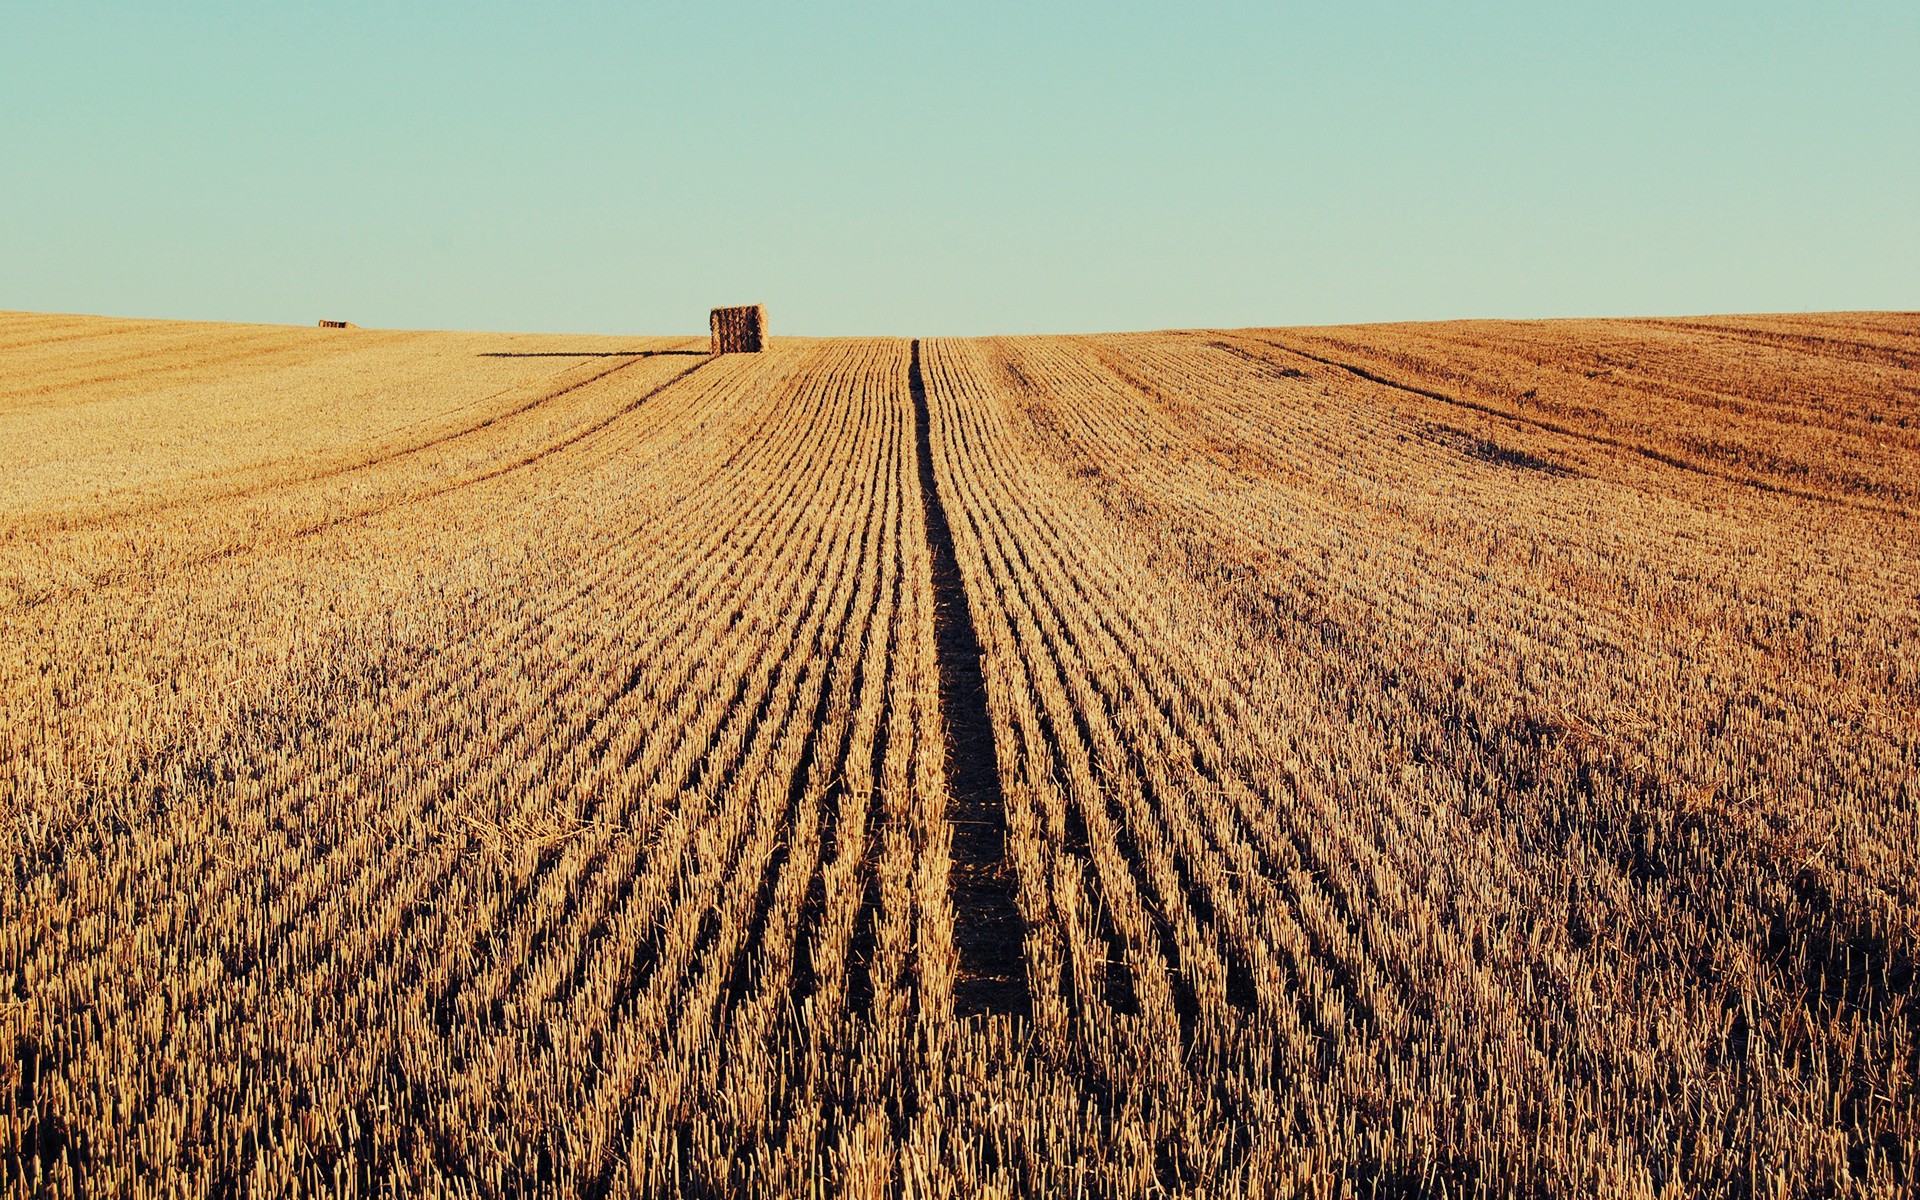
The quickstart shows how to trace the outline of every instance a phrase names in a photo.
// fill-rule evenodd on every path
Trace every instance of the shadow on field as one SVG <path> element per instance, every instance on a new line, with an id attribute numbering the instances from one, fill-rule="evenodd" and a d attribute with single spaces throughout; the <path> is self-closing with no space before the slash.
<path id="1" fill-rule="evenodd" d="M 915 412 L 918 467 L 925 516 L 934 598 L 934 621 L 950 790 L 951 876 L 955 914 L 954 938 L 960 969 L 954 985 L 954 1011 L 961 1017 L 983 1014 L 1031 1016 L 1024 952 L 1024 921 L 1016 901 L 1016 884 L 1005 848 L 1007 822 L 982 666 L 982 653 L 959 568 L 948 518 L 936 481 L 931 449 L 929 408 L 920 365 L 920 341 L 913 341 L 908 382 Z"/>
<path id="2" fill-rule="evenodd" d="M 681 356 L 709 357 L 711 352 L 704 350 L 613 350 L 609 351 L 551 351 L 529 352 L 482 352 L 477 356 L 503 358 L 539 358 L 550 357 L 583 358 Z"/>

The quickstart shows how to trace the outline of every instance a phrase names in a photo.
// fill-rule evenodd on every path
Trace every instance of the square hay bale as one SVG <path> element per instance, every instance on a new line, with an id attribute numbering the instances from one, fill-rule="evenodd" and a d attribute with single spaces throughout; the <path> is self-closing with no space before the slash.
<path id="1" fill-rule="evenodd" d="M 758 352 L 763 349 L 766 335 L 765 307 L 761 305 L 713 308 L 710 315 L 711 351 L 714 355 L 745 352 Z"/>
<path id="2" fill-rule="evenodd" d="M 337 320 L 321 319 L 318 323 L 319 327 L 326 328 L 346 329 L 355 327 L 349 322 L 342 320 Z"/>

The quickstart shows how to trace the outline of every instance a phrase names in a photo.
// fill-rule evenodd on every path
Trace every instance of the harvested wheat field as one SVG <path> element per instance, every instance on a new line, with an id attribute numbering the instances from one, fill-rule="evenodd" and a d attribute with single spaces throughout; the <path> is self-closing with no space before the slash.
<path id="1" fill-rule="evenodd" d="M 1413 325 L 961 340 L 772 340 L 764 353 L 707 357 L 705 338 L 591 338 L 210 325 L 0 314 L 0 839 L 0 1195 L 260 1196 L 285 1193 L 843 1196 L 1909 1196 L 1920 1183 L 1920 1013 L 1920 314 Z"/>

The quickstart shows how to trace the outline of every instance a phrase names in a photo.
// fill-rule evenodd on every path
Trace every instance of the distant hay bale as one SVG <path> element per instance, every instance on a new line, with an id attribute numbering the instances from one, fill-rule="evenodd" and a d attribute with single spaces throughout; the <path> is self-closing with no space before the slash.
<path id="1" fill-rule="evenodd" d="M 763 350 L 766 333 L 765 305 L 742 306 L 714 308 L 710 316 L 711 340 L 711 353 L 715 355 L 730 353 L 757 352 Z"/>
<path id="2" fill-rule="evenodd" d="M 318 323 L 319 327 L 324 328 L 346 329 L 355 327 L 352 323 L 341 320 L 335 320 L 321 319 Z"/>

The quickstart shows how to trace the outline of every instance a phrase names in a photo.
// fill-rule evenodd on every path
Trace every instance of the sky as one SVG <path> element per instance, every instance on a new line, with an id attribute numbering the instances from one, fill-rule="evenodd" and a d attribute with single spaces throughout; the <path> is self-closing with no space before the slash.
<path id="1" fill-rule="evenodd" d="M 765 302 L 774 334 L 987 334 L 1437 319 L 1920 308 L 1920 3 L 1418 3 L 958 4 L 22 3 L 0 0 L 0 309 L 307 324 L 326 316 L 379 327 L 664 334 L 704 332 L 711 305 Z"/>

